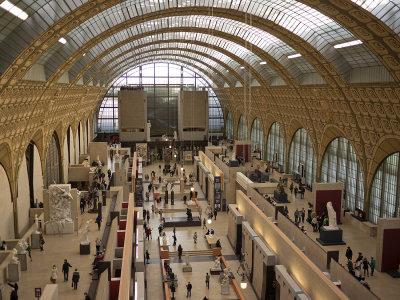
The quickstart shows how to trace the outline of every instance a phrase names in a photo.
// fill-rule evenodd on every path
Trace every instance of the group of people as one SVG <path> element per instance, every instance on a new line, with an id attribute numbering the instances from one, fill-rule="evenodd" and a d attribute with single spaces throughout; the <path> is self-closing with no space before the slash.
<path id="1" fill-rule="evenodd" d="M 72 266 L 67 260 L 68 259 L 64 259 L 64 262 L 62 266 L 62 270 L 64 277 L 64 282 L 68 282 L 69 278 L 69 271 Z M 80 277 L 80 275 L 77 268 L 76 267 L 73 273 L 72 278 L 72 282 L 71 287 L 73 287 L 76 291 Z M 56 266 L 57 265 L 53 265 L 51 270 L 51 274 L 50 279 L 51 283 L 55 284 L 57 283 L 58 275 L 58 270 Z"/>
<path id="2" fill-rule="evenodd" d="M 349 271 L 353 276 L 359 280 L 361 284 L 362 284 L 369 289 L 371 288 L 365 280 L 365 277 L 369 277 L 369 275 L 373 276 L 376 262 L 373 256 L 370 261 L 359 252 L 356 260 L 354 262 L 353 259 L 353 252 L 351 248 L 349 247 L 348 246 L 345 255 L 347 259 L 347 266 Z M 363 270 L 363 275 L 361 271 L 361 270 Z M 368 271 L 371 270 L 371 272 Z"/>
<path id="3" fill-rule="evenodd" d="M 289 189 L 292 195 L 294 192 L 294 196 L 296 199 L 298 192 L 300 195 L 302 200 L 303 199 L 304 199 L 305 190 L 304 185 L 300 184 L 299 187 L 300 188 L 294 187 L 293 183 L 293 181 L 290 185 Z M 286 181 L 287 183 L 287 179 L 286 177 Z"/>

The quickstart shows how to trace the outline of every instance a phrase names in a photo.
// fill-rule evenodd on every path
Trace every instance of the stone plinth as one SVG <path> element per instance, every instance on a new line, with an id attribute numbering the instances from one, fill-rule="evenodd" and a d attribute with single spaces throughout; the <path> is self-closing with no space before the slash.
<path id="1" fill-rule="evenodd" d="M 90 253 L 90 243 L 86 244 L 84 244 L 80 243 L 80 255 L 89 255 Z"/>
<path id="2" fill-rule="evenodd" d="M 65 222 L 64 225 L 59 224 L 55 223 L 47 223 L 45 229 L 46 227 L 46 234 L 50 234 L 48 235 L 55 234 L 69 234 L 74 233 L 74 223 L 72 222 Z"/>
<path id="3" fill-rule="evenodd" d="M 226 284 L 222 284 L 221 287 L 221 294 L 224 295 L 228 295 L 230 293 L 229 290 L 229 285 L 227 282 Z"/>
<path id="4" fill-rule="evenodd" d="M 219 275 L 222 271 L 221 267 L 217 268 L 212 267 L 211 269 L 210 267 L 210 274 L 213 275 Z"/>
<path id="5" fill-rule="evenodd" d="M 21 271 L 26 271 L 27 269 L 27 253 L 22 253 L 24 254 L 17 254 L 18 259 L 19 259 Z"/>
<path id="6" fill-rule="evenodd" d="M 340 229 L 326 229 L 325 227 L 321 227 L 320 232 L 320 237 L 316 240 L 320 243 L 325 246 L 332 245 L 343 245 L 347 243 L 343 242 L 342 237 L 343 231 Z"/>
<path id="7" fill-rule="evenodd" d="M 12 282 L 16 282 L 19 281 L 21 269 L 19 261 L 18 263 L 10 263 L 8 266 L 8 281 Z"/>
<path id="8" fill-rule="evenodd" d="M 31 234 L 31 249 L 40 249 L 40 233 L 35 233 L 35 232 Z"/>

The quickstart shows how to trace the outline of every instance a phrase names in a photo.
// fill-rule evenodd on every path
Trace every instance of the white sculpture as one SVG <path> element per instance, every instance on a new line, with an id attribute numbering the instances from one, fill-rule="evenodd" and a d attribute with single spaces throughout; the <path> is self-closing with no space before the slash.
<path id="1" fill-rule="evenodd" d="M 39 228 L 39 220 L 37 214 L 35 214 L 35 223 L 36 229 L 35 233 L 38 233 L 36 234 L 40 233 Z"/>
<path id="2" fill-rule="evenodd" d="M 84 167 L 90 167 L 89 158 L 88 156 L 86 159 L 85 157 L 85 159 L 82 163 Z"/>
<path id="3" fill-rule="evenodd" d="M 167 238 L 165 234 L 163 237 L 163 246 L 167 246 Z"/>
<path id="4" fill-rule="evenodd" d="M 27 242 L 25 240 L 21 239 L 18 243 L 17 246 L 17 250 L 18 254 L 25 254 L 26 252 L 26 250 L 28 246 Z"/>
<path id="5" fill-rule="evenodd" d="M 86 222 L 86 226 L 83 229 L 78 232 L 81 233 L 82 233 L 80 244 L 85 245 L 91 244 L 88 238 L 88 233 L 90 228 L 90 224 L 92 221 L 93 220 L 89 220 Z"/>
<path id="6" fill-rule="evenodd" d="M 192 206 L 197 204 L 193 201 L 194 200 L 189 199 L 191 200 L 187 201 L 187 206 Z"/>
<path id="7" fill-rule="evenodd" d="M 97 155 L 97 159 L 98 167 L 101 168 L 102 166 L 102 162 L 100 160 L 99 155 Z"/>
<path id="8" fill-rule="evenodd" d="M 71 194 L 69 193 L 70 189 L 70 185 L 51 185 L 49 188 L 49 200 L 50 220 L 46 224 L 46 231 L 48 234 L 67 233 L 73 233 L 73 222 L 71 218 L 71 203 L 73 199 Z"/>
<path id="9" fill-rule="evenodd" d="M 221 269 L 221 264 L 219 256 L 214 262 L 214 264 L 212 268 L 213 269 Z"/>
<path id="10" fill-rule="evenodd" d="M 229 276 L 231 272 L 230 268 L 228 267 L 223 270 L 223 276 L 221 281 L 221 285 L 229 284 L 230 278 Z"/>
<path id="11" fill-rule="evenodd" d="M 174 140 L 178 140 L 177 132 L 175 130 L 174 133 Z"/>
<path id="12" fill-rule="evenodd" d="M 327 207 L 329 222 L 329 226 L 324 226 L 325 229 L 329 230 L 333 230 L 338 229 L 336 215 L 336 213 L 333 207 L 331 202 L 329 202 L 327 203 Z"/>
<path id="13" fill-rule="evenodd" d="M 17 256 L 18 252 L 17 249 L 13 248 L 12 253 L 13 251 L 13 256 L 11 260 L 11 263 L 15 264 L 19 263 L 19 260 Z"/>

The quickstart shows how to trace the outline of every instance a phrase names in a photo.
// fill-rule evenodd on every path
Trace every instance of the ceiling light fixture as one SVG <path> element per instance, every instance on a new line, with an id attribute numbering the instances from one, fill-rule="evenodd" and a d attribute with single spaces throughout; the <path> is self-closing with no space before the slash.
<path id="1" fill-rule="evenodd" d="M 353 41 L 347 42 L 335 45 L 334 44 L 334 48 L 338 49 L 352 46 L 361 44 L 364 43 L 360 40 L 355 40 Z"/>
<path id="2" fill-rule="evenodd" d="M 263 65 L 267 64 L 267 62 L 263 61 L 258 64 Z"/>
<path id="3" fill-rule="evenodd" d="M 85 56 L 87 54 L 85 53 L 84 52 L 82 56 Z"/>
<path id="4" fill-rule="evenodd" d="M 288 58 L 289 59 L 300 57 L 303 56 L 301 54 L 297 53 L 298 54 L 289 55 Z"/>
<path id="5" fill-rule="evenodd" d="M 21 9 L 15 5 L 6 0 L 1 3 L 0 6 L 1 7 L 15 16 L 21 19 L 21 20 L 25 20 L 28 18 L 28 14 Z"/>
<path id="6" fill-rule="evenodd" d="M 63 44 L 66 44 L 67 42 L 65 38 L 61 37 L 58 41 Z"/>
<path id="7" fill-rule="evenodd" d="M 241 66 L 240 69 L 245 69 L 245 67 L 243 66 Z"/>

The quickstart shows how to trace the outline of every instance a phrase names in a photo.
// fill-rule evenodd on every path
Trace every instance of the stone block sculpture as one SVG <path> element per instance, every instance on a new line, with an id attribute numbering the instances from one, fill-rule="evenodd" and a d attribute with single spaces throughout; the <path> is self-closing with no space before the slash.
<path id="1" fill-rule="evenodd" d="M 49 234 L 74 233 L 74 224 L 71 217 L 71 207 L 73 198 L 70 193 L 71 187 L 69 184 L 54 184 L 49 187 L 49 208 L 50 220 L 46 224 L 46 233 Z"/>

